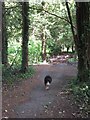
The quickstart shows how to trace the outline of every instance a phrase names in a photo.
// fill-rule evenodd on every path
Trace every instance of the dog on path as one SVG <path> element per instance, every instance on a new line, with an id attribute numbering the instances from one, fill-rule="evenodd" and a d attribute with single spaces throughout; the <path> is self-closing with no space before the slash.
<path id="1" fill-rule="evenodd" d="M 46 77 L 45 75 L 44 82 L 46 91 L 47 90 L 49 89 L 51 84 L 52 80 L 51 76 L 47 75 Z"/>

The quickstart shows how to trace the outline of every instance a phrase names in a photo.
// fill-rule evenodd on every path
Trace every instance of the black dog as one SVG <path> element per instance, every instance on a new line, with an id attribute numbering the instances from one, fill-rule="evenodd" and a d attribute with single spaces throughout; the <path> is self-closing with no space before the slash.
<path id="1" fill-rule="evenodd" d="M 44 79 L 45 88 L 48 90 L 50 85 L 51 85 L 52 79 L 48 74 Z"/>

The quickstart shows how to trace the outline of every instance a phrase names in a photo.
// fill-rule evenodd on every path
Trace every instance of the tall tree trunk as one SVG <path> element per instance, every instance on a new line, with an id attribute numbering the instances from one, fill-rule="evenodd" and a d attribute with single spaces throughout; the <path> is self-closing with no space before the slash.
<path id="1" fill-rule="evenodd" d="M 75 33 L 72 20 L 70 12 L 70 8 L 69 7 L 68 2 L 66 2 L 66 6 L 69 19 L 71 27 L 71 29 L 74 41 L 75 45 L 75 48 L 77 52 L 77 35 L 75 35 Z"/>
<path id="2" fill-rule="evenodd" d="M 67 47 L 67 54 L 69 52 L 69 48 L 71 47 L 67 46 L 66 49 Z"/>
<path id="3" fill-rule="evenodd" d="M 76 52 L 75 51 L 74 44 L 72 44 L 71 50 L 72 48 L 72 53 Z"/>
<path id="4" fill-rule="evenodd" d="M 2 46 L 2 2 L 0 2 L 0 119 L 2 119 L 2 70 L 1 63 L 2 65 L 1 60 L 1 54 L 2 48 L 1 50 Z"/>
<path id="5" fill-rule="evenodd" d="M 42 32 L 42 36 L 41 34 L 42 42 L 42 60 L 43 62 L 46 61 L 46 40 L 45 33 L 45 29 L 43 27 Z"/>
<path id="6" fill-rule="evenodd" d="M 79 81 L 85 81 L 89 80 L 89 71 L 88 62 L 88 58 L 87 51 L 90 52 L 90 48 L 88 45 L 87 47 L 87 43 L 89 46 L 90 40 L 89 36 L 90 37 L 89 33 L 90 33 L 89 31 L 88 31 L 90 27 L 89 26 L 89 19 L 90 15 L 89 10 L 89 2 L 85 3 L 86 2 L 77 2 L 76 5 L 76 9 L 77 7 L 76 12 L 77 28 L 78 41 L 77 45 L 78 57 L 78 77 Z"/>
<path id="7" fill-rule="evenodd" d="M 26 72 L 28 65 L 28 46 L 29 34 L 28 36 L 29 32 L 29 22 L 28 18 L 29 14 L 28 11 L 29 13 L 29 3 L 27 2 L 22 2 L 22 26 L 23 24 L 22 29 L 22 61 L 21 70 L 24 74 Z"/>
<path id="8" fill-rule="evenodd" d="M 89 8 L 88 14 L 89 18 L 88 26 L 87 37 L 87 54 L 88 58 L 87 56 L 88 60 L 88 67 L 90 71 L 90 1 L 88 6 Z"/>
<path id="9" fill-rule="evenodd" d="M 7 66 L 8 62 L 8 47 L 7 34 L 6 21 L 5 7 L 4 1 L 2 4 L 2 64 L 4 64 L 4 66 Z"/>
<path id="10" fill-rule="evenodd" d="M 2 78 L 1 76 L 2 76 L 2 67 L 1 64 L 2 64 L 2 57 L 1 57 L 1 54 L 2 54 L 2 2 L 0 2 L 0 78 Z M 1 99 L 0 99 L 0 102 L 1 102 Z M 1 114 L 0 114 L 0 117 L 1 117 Z M 2 85 L 0 84 L 0 86 Z M 0 83 L 2 83 L 0 82 Z M 0 92 L 1 93 L 1 91 Z M 0 79 L 1 80 L 1 79 Z M 0 88 L 1 88 L 1 87 Z M 1 90 L 1 89 L 0 90 Z M 1 95 L 1 94 L 0 95 Z M 0 105 L 1 105 L 1 104 Z"/>
<path id="11" fill-rule="evenodd" d="M 2 51 L 2 2 L 0 2 L 0 19 L 1 17 L 0 22 L 0 52 L 3 52 Z M 1 53 L 0 54 L 1 55 Z M 1 58 L 1 56 L 0 57 Z M 0 59 L 0 60 L 1 60 L 1 59 Z"/>

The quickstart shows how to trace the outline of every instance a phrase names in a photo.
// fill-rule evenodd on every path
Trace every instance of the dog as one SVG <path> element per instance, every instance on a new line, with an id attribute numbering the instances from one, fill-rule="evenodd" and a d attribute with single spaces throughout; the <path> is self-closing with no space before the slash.
<path id="1" fill-rule="evenodd" d="M 49 89 L 51 84 L 52 80 L 51 76 L 47 75 L 46 77 L 45 75 L 44 82 L 46 91 L 47 90 Z"/>

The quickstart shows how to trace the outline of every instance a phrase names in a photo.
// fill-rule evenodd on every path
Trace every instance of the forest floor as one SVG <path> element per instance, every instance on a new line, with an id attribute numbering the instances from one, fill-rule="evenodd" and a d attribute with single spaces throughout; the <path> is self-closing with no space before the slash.
<path id="1" fill-rule="evenodd" d="M 77 73 L 77 70 L 76 65 L 72 65 L 64 63 L 60 63 L 56 64 L 48 64 L 34 65 L 34 67 L 36 70 L 36 71 L 35 75 L 31 78 L 23 81 L 15 85 L 11 88 L 7 89 L 8 88 L 4 86 L 3 89 L 3 97 L 2 112 L 3 118 L 7 117 L 12 118 L 74 118 L 81 117 L 79 111 L 78 107 L 69 87 L 70 83 L 75 77 Z M 51 76 L 53 80 L 49 90 L 46 90 L 44 84 L 44 78 L 46 75 L 50 75 Z"/>

